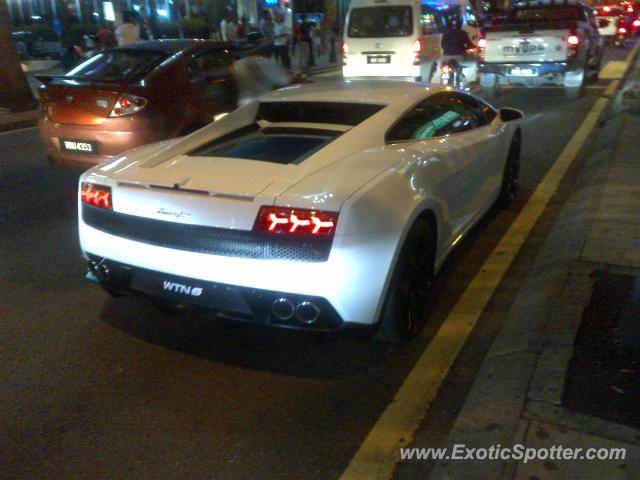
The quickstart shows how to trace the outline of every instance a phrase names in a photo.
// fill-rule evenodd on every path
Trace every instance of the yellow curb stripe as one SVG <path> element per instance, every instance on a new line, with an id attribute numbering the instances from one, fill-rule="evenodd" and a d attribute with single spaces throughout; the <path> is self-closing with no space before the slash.
<path id="1" fill-rule="evenodd" d="M 531 196 L 513 223 L 494 249 L 460 298 L 403 383 L 393 399 L 371 430 L 342 475 L 340 480 L 387 480 L 391 478 L 399 458 L 399 449 L 412 443 L 413 437 L 459 353 L 497 287 L 527 238 L 582 146 L 597 123 L 608 102 L 607 98 L 598 98 L 578 129 Z M 607 87 L 605 95 L 613 93 L 619 84 L 619 80 L 613 80 Z M 629 62 L 639 47 L 639 42 L 626 59 L 628 68 Z"/>

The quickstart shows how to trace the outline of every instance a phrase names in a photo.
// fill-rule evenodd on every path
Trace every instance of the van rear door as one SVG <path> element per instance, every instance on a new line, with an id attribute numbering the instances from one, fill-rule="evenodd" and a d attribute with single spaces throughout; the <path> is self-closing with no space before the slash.
<path id="1" fill-rule="evenodd" d="M 346 60 L 345 71 L 346 76 L 412 76 L 414 69 L 415 48 L 414 43 L 420 36 L 417 26 L 413 4 L 405 5 L 381 5 L 358 7 L 352 8 L 347 19 L 347 28 L 345 34 L 345 56 Z"/>

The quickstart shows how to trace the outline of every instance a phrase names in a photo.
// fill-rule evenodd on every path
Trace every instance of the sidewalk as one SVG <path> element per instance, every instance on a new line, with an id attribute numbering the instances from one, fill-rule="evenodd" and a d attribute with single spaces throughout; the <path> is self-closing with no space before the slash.
<path id="1" fill-rule="evenodd" d="M 623 88 L 619 91 L 609 111 L 603 114 L 604 126 L 591 132 L 590 155 L 565 179 L 561 194 L 566 197 L 537 256 L 508 313 L 503 327 L 486 356 L 469 394 L 443 446 L 451 448 L 454 444 L 463 444 L 467 447 L 488 449 L 494 444 L 509 448 L 518 444 L 534 448 L 550 448 L 555 445 L 573 448 L 600 448 L 623 447 L 627 449 L 625 460 L 598 461 L 536 460 L 529 463 L 493 460 L 452 460 L 437 462 L 429 478 L 436 479 L 492 480 L 601 479 L 640 479 L 640 429 L 574 411 L 567 406 L 568 398 L 592 395 L 587 386 L 598 381 L 596 373 L 582 384 L 583 391 L 566 391 L 576 381 L 570 368 L 580 350 L 576 339 L 584 335 L 584 319 L 593 303 L 605 304 L 610 300 L 604 296 L 599 278 L 612 282 L 619 277 L 639 279 L 640 273 L 640 117 L 640 61 L 632 69 Z M 640 401 L 612 381 L 610 397 L 628 407 Z M 609 405 L 599 404 L 598 409 L 610 411 Z M 627 372 L 637 377 L 637 370 Z"/>

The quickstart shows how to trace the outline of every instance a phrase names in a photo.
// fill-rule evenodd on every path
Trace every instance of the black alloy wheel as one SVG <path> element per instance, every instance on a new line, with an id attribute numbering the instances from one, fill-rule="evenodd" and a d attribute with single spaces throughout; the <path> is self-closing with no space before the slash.
<path id="1" fill-rule="evenodd" d="M 428 221 L 421 217 L 416 222 L 409 233 L 400 253 L 388 290 L 383 307 L 378 333 L 378 338 L 386 342 L 399 343 L 415 337 L 420 331 L 426 322 L 432 301 L 432 291 L 434 272 L 434 263 L 436 247 L 436 236 Z"/>

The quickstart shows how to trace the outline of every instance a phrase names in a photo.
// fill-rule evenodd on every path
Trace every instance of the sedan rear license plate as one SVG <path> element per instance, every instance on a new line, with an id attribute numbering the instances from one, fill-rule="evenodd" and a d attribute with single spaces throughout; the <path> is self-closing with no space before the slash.
<path id="1" fill-rule="evenodd" d="M 517 67 L 509 69 L 507 75 L 511 76 L 515 76 L 528 77 L 538 76 L 538 72 L 536 68 L 524 68 Z"/>
<path id="2" fill-rule="evenodd" d="M 373 56 L 368 56 L 367 59 L 367 63 L 370 64 L 386 64 L 390 63 L 390 55 L 377 55 Z"/>
<path id="3" fill-rule="evenodd" d="M 97 142 L 93 142 L 84 140 L 80 140 L 64 139 L 62 138 L 59 140 L 61 149 L 65 151 L 78 153 L 91 154 L 98 154 L 98 146 Z"/>

